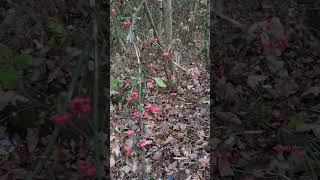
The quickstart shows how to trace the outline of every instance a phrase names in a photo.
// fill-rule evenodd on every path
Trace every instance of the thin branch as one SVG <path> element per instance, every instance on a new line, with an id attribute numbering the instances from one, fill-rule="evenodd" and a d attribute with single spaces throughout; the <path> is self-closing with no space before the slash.
<path id="1" fill-rule="evenodd" d="M 245 25 L 239 22 L 224 15 L 214 11 L 212 12 L 214 13 L 221 18 L 226 20 L 230 22 L 241 29 L 243 31 L 247 30 L 246 29 L 245 27 L 246 27 Z"/>
<path id="2" fill-rule="evenodd" d="M 163 49 L 164 47 L 161 43 L 159 39 L 158 33 L 152 17 L 146 0 L 142 0 L 144 1 L 144 6 L 147 12 L 147 14 L 149 21 L 151 24 L 153 29 L 154 35 L 157 39 L 158 42 L 157 42 Z"/>

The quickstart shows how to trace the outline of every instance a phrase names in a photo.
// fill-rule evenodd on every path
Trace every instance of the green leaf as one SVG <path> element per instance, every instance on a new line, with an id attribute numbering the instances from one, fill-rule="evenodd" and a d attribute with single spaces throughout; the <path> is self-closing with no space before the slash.
<path id="1" fill-rule="evenodd" d="M 122 81 L 118 79 L 114 78 L 116 77 L 110 76 L 110 86 L 111 90 L 116 90 L 116 89 Z"/>
<path id="2" fill-rule="evenodd" d="M 8 64 L 7 64 L 0 67 L 0 81 L 1 83 L 5 88 L 12 89 L 16 88 L 17 84 L 20 79 L 22 73 L 21 71 L 17 71 L 12 65 Z"/>
<path id="3" fill-rule="evenodd" d="M 297 128 L 303 124 L 304 122 L 301 116 L 297 115 L 295 115 L 291 117 L 288 125 L 293 128 Z"/>
<path id="4" fill-rule="evenodd" d="M 7 58 L 11 55 L 11 49 L 5 45 L 1 43 L 0 44 L 0 56 L 4 57 L 8 57 Z"/>
<path id="5" fill-rule="evenodd" d="M 17 56 L 14 61 L 15 65 L 16 65 L 17 69 L 21 70 L 25 70 L 28 69 L 32 62 L 32 57 L 30 55 L 24 54 L 20 54 L 22 55 Z"/>
<path id="6" fill-rule="evenodd" d="M 59 37 L 63 37 L 65 33 L 65 30 L 63 24 L 62 24 L 58 22 L 53 21 L 49 22 L 47 26 L 50 32 L 54 34 Z"/>
<path id="7" fill-rule="evenodd" d="M 49 39 L 51 40 L 48 41 L 48 47 L 51 48 L 55 48 L 57 44 L 56 43 L 55 37 L 54 39 L 53 37 Z"/>
<path id="8" fill-rule="evenodd" d="M 161 79 L 157 77 L 153 77 L 153 78 L 158 86 L 162 87 L 166 87 L 166 85 L 164 83 Z"/>

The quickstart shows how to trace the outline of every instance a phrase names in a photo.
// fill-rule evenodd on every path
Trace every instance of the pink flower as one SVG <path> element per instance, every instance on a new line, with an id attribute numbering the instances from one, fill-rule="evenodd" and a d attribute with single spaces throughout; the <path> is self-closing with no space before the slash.
<path id="1" fill-rule="evenodd" d="M 150 110 L 152 113 L 156 113 L 161 110 L 160 106 L 152 106 L 150 109 Z"/>
<path id="2" fill-rule="evenodd" d="M 198 67 L 194 67 L 190 69 L 189 68 L 189 73 L 190 73 L 193 79 L 196 79 L 200 77 L 200 73 Z"/>
<path id="3" fill-rule="evenodd" d="M 165 57 L 169 56 L 169 52 L 163 52 L 162 51 L 161 56 Z"/>
<path id="4" fill-rule="evenodd" d="M 149 110 L 152 108 L 152 104 L 147 104 L 146 109 L 150 109 Z"/>
<path id="5" fill-rule="evenodd" d="M 145 39 L 144 38 L 143 43 L 146 47 L 148 45 L 148 41 L 149 40 Z"/>
<path id="6" fill-rule="evenodd" d="M 72 118 L 72 114 L 69 112 L 65 112 L 63 113 L 54 115 L 49 119 L 55 122 L 61 126 L 63 126 L 65 122 L 66 121 L 71 119 Z"/>
<path id="7" fill-rule="evenodd" d="M 126 155 L 130 155 L 133 151 L 133 150 L 132 146 L 126 145 L 125 144 L 124 149 Z"/>
<path id="8" fill-rule="evenodd" d="M 303 151 L 296 151 L 297 156 L 302 157 L 306 156 L 305 155 L 305 152 Z"/>
<path id="9" fill-rule="evenodd" d="M 161 110 L 161 107 L 159 106 L 154 106 L 151 104 L 147 104 L 146 109 L 150 110 L 152 113 L 155 113 Z"/>
<path id="10" fill-rule="evenodd" d="M 129 19 L 126 19 L 123 23 L 125 29 L 128 30 L 130 29 L 131 23 Z"/>
<path id="11" fill-rule="evenodd" d="M 78 170 L 81 175 L 84 176 L 88 177 L 93 176 L 96 174 L 96 169 L 95 165 L 86 163 L 85 161 L 80 160 L 80 162 L 79 160 L 77 164 L 78 166 Z"/>
<path id="12" fill-rule="evenodd" d="M 149 80 L 147 83 L 147 88 L 153 88 L 155 83 L 155 81 L 153 80 Z"/>
<path id="13" fill-rule="evenodd" d="M 223 66 L 221 65 L 220 64 L 218 71 L 219 76 L 222 77 L 224 76 L 225 72 L 225 70 Z"/>
<path id="14" fill-rule="evenodd" d="M 129 130 L 126 132 L 130 135 L 133 135 L 135 132 L 134 131 L 130 129 L 131 130 Z"/>
<path id="15" fill-rule="evenodd" d="M 112 8 L 111 12 L 112 10 L 112 14 L 116 14 L 116 12 L 115 8 Z"/>
<path id="16" fill-rule="evenodd" d="M 272 117 L 277 119 L 277 118 L 281 117 L 279 116 L 281 115 L 279 110 L 273 110 L 272 113 Z"/>
<path id="17" fill-rule="evenodd" d="M 129 96 L 127 99 L 128 102 L 131 102 L 132 100 L 131 96 L 130 98 Z"/>
<path id="18" fill-rule="evenodd" d="M 286 145 L 279 145 L 273 148 L 273 149 L 278 152 L 282 152 L 285 153 L 289 152 L 296 151 L 297 147 L 296 149 L 296 146 Z"/>
<path id="19" fill-rule="evenodd" d="M 145 118 L 148 118 L 149 117 L 149 113 L 145 111 L 143 114 L 144 119 Z"/>
<path id="20" fill-rule="evenodd" d="M 285 37 L 279 37 L 276 42 L 275 47 L 278 48 L 282 49 L 286 47 L 287 47 L 288 43 L 288 39 Z"/>
<path id="21" fill-rule="evenodd" d="M 70 109 L 84 113 L 86 113 L 90 111 L 91 109 L 91 102 L 90 98 L 86 97 L 88 98 L 76 98 L 72 100 L 71 101 L 69 105 Z"/>
<path id="22" fill-rule="evenodd" d="M 135 118 L 138 119 L 140 118 L 140 113 L 137 111 L 135 111 L 134 114 Z"/>
<path id="23" fill-rule="evenodd" d="M 141 139 L 140 142 L 139 146 L 142 148 L 144 148 L 144 147 L 146 144 L 145 145 L 146 141 L 145 139 Z"/>
<path id="24" fill-rule="evenodd" d="M 135 91 L 131 93 L 133 94 L 131 95 L 134 99 L 138 98 L 139 95 L 138 92 Z"/>

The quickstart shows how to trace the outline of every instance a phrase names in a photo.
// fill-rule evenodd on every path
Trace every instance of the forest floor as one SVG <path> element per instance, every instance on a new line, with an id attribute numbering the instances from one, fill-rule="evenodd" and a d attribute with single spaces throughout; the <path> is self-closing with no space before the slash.
<path id="1" fill-rule="evenodd" d="M 211 39 L 215 39 L 211 45 L 212 71 L 215 75 L 215 102 L 213 106 L 215 117 L 212 124 L 211 135 L 212 161 L 211 170 L 213 179 L 227 179 L 233 177 L 240 180 L 257 179 L 316 179 L 319 174 L 317 162 L 319 162 L 320 98 L 320 57 L 318 31 L 305 24 L 303 18 L 309 18 L 298 14 L 290 15 L 288 9 L 275 8 L 278 6 L 266 6 L 262 9 L 257 7 L 254 2 L 245 2 L 241 4 L 226 2 L 224 6 L 224 11 L 215 10 L 222 13 L 213 14 L 212 21 L 214 25 L 211 31 Z"/>
<path id="2" fill-rule="evenodd" d="M 180 65 L 185 69 L 175 66 L 178 82 L 178 89 L 176 93 L 172 93 L 166 88 L 159 87 L 155 83 L 154 87 L 148 87 L 147 82 L 153 79 L 150 77 L 158 77 L 167 82 L 161 64 L 163 60 L 153 51 L 146 51 L 141 53 L 142 61 L 148 71 L 148 75 L 145 79 L 143 94 L 145 98 L 143 105 L 153 104 L 161 107 L 161 110 L 155 115 L 143 119 L 143 123 L 145 127 L 143 136 L 146 140 L 146 145 L 143 151 L 138 154 L 139 148 L 135 148 L 134 153 L 127 154 L 125 148 L 132 136 L 127 133 L 132 127 L 136 119 L 133 114 L 135 110 L 133 106 L 126 107 L 126 100 L 131 94 L 127 90 L 132 88 L 134 80 L 137 76 L 138 67 L 136 58 L 133 54 L 126 59 L 122 59 L 120 54 L 114 53 L 112 60 L 111 74 L 117 77 L 125 77 L 120 79 L 123 83 L 112 96 L 116 99 L 117 96 L 121 96 L 122 101 L 116 101 L 112 103 L 111 124 L 110 130 L 111 134 L 111 150 L 112 152 L 111 159 L 116 162 L 112 168 L 113 177 L 123 178 L 138 179 L 146 176 L 152 179 L 174 177 L 177 179 L 200 179 L 209 177 L 209 146 L 208 142 L 210 126 L 209 115 L 209 96 L 210 92 L 209 81 L 209 72 L 206 70 L 207 62 L 203 53 L 198 50 L 195 43 L 186 48 L 189 52 L 181 50 L 181 54 L 188 54 L 192 58 L 182 58 Z M 188 70 L 197 67 L 199 71 L 199 77 L 193 78 Z M 129 74 L 124 75 L 124 69 L 130 69 Z M 124 112 L 126 117 L 120 115 Z"/>
<path id="3" fill-rule="evenodd" d="M 62 134 L 54 145 L 52 151 L 47 157 L 42 157 L 53 133 L 54 123 L 51 118 L 61 107 L 62 101 L 66 101 L 65 94 L 68 90 L 76 66 L 81 58 L 85 58 L 87 63 L 93 63 L 93 58 L 84 55 L 90 50 L 84 47 L 91 39 L 91 25 L 86 21 L 90 18 L 88 1 L 21 1 L 21 2 L 0 0 L 0 79 L 1 83 L 0 94 L 1 109 L 0 116 L 0 180 L 6 180 L 25 179 L 35 168 L 37 162 L 41 159 L 45 159 L 42 170 L 37 174 L 37 179 L 91 179 L 83 176 L 83 172 L 79 171 L 79 161 L 85 161 L 93 163 L 96 161 L 92 157 L 92 150 L 89 139 L 79 136 L 79 132 L 72 131 L 69 126 L 61 130 Z M 88 95 L 93 81 L 90 79 L 93 72 L 91 67 L 83 67 L 80 72 L 81 82 L 76 84 L 72 98 L 77 95 Z M 76 118 L 86 118 L 87 115 L 78 114 Z M 82 126 L 82 134 L 89 129 Z"/>

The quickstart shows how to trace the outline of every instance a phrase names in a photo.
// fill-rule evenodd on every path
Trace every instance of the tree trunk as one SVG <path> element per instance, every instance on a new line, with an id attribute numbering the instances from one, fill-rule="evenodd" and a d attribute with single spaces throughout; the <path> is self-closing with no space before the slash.
<path id="1" fill-rule="evenodd" d="M 171 0 L 165 0 L 164 3 L 164 44 L 167 49 L 168 52 L 172 41 L 172 5 Z M 176 79 L 176 75 L 173 62 L 172 63 L 172 59 L 168 58 L 166 58 L 165 65 L 164 67 L 165 71 L 169 86 L 170 89 L 175 92 L 177 91 Z"/>

